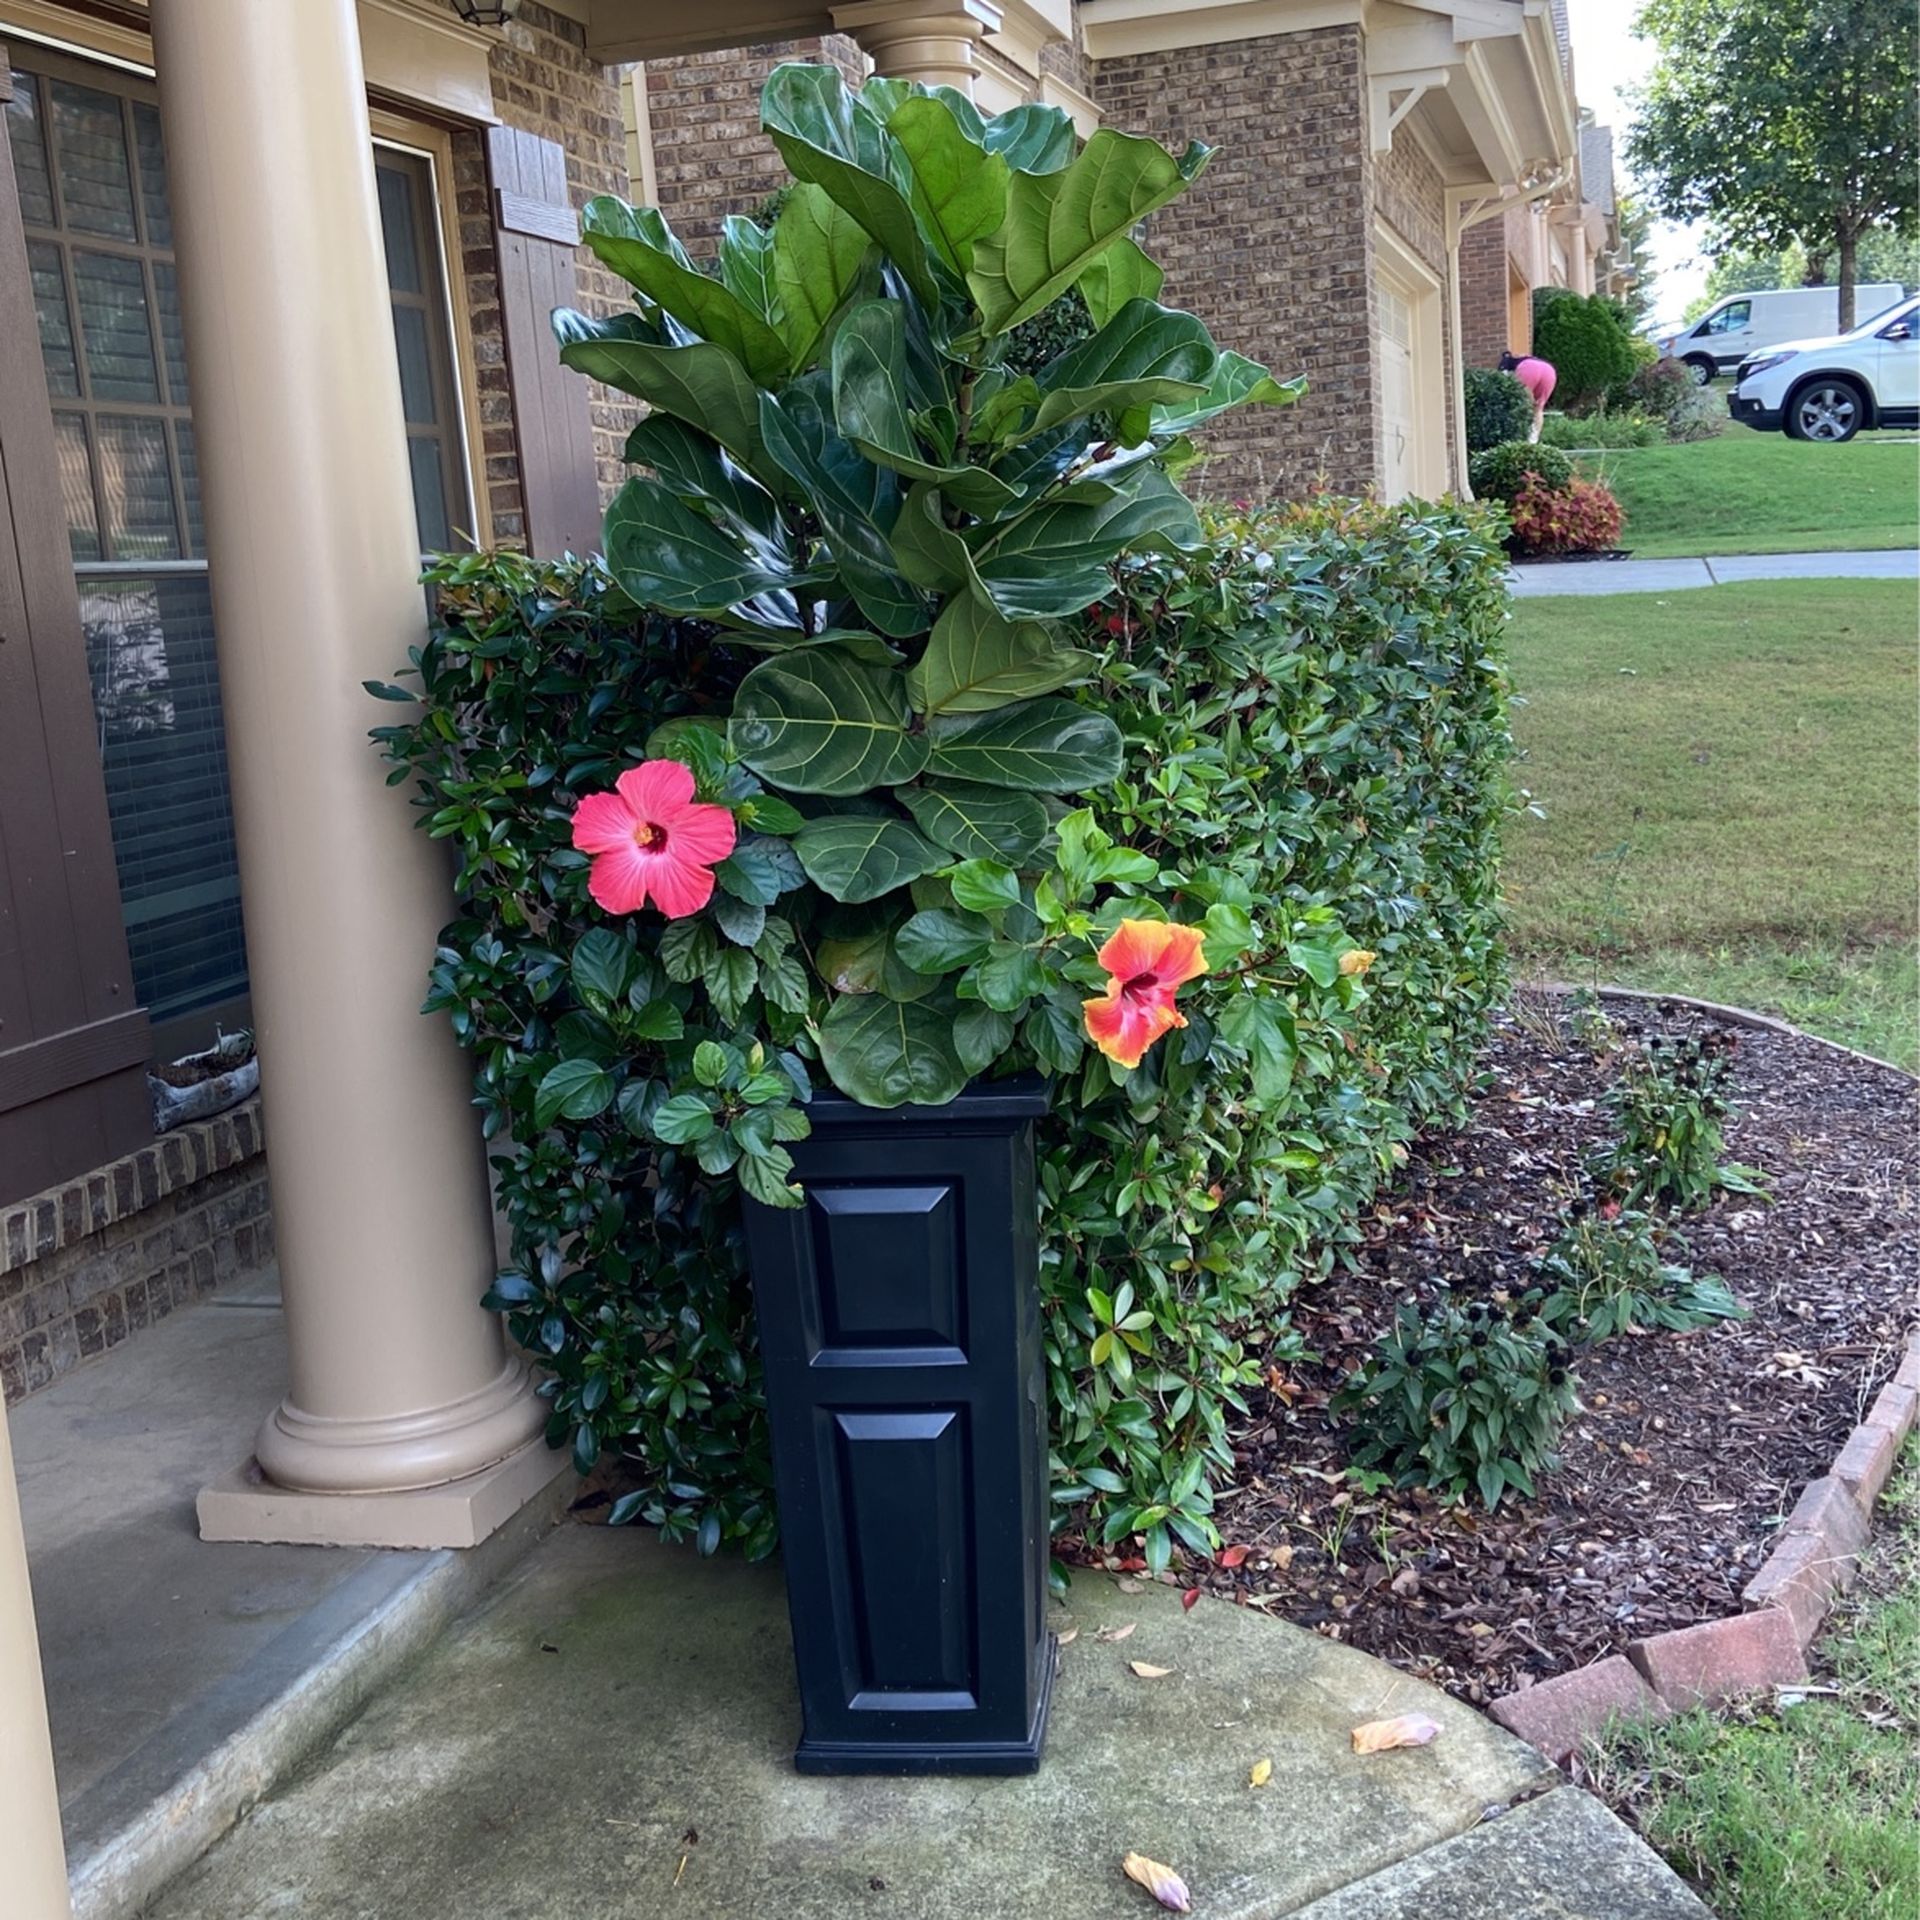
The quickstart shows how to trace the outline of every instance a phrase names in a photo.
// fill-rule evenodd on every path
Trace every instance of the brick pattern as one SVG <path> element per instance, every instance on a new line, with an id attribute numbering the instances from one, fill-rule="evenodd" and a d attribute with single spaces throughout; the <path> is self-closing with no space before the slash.
<path id="1" fill-rule="evenodd" d="M 214 1288 L 272 1265 L 274 1245 L 260 1106 L 257 1099 L 205 1122 L 183 1127 L 107 1167 L 8 1208 L 0 1217 L 0 1388 L 11 1405 Z"/>
<path id="2" fill-rule="evenodd" d="M 1323 488 L 1362 492 L 1376 480 L 1376 353 L 1370 308 L 1372 260 L 1366 117 L 1360 29 L 1343 26 L 1097 62 L 1091 90 L 1108 125 L 1157 138 L 1176 151 L 1197 137 L 1221 148 L 1197 187 L 1147 222 L 1147 246 L 1167 270 L 1166 299 L 1200 314 L 1220 342 L 1270 365 L 1279 376 L 1307 373 L 1311 391 L 1291 409 L 1250 408 L 1216 423 L 1201 436 L 1211 458 L 1197 479 L 1202 492 L 1257 501 L 1302 497 Z"/>
<path id="3" fill-rule="evenodd" d="M 1076 10 L 1074 33 L 1070 40 L 1049 42 L 1041 48 L 1039 60 L 1041 75 L 1055 78 L 1091 97 L 1094 93 L 1094 64 L 1087 54 L 1080 37 Z"/>
<path id="4" fill-rule="evenodd" d="M 1460 248 L 1460 293 L 1463 343 L 1468 367 L 1494 368 L 1508 348 L 1508 259 L 1504 219 L 1487 219 L 1463 233 Z"/>
<path id="5" fill-rule="evenodd" d="M 617 72 L 587 59 L 583 26 L 528 0 L 501 33 L 489 57 L 495 108 L 505 123 L 559 142 L 565 149 L 569 196 L 576 208 L 601 192 L 632 197 Z M 460 276 L 475 353 L 484 478 L 496 546 L 524 544 L 525 518 L 499 300 L 492 213 L 482 140 L 477 130 L 461 129 L 453 135 L 454 176 L 461 244 Z M 590 388 L 597 466 L 603 497 L 610 496 L 625 475 L 621 455 L 626 435 L 640 415 L 639 402 L 595 383 Z M 632 292 L 583 247 L 578 251 L 579 308 L 590 313 L 613 313 L 628 306 Z"/>
<path id="6" fill-rule="evenodd" d="M 785 61 L 830 62 L 839 66 L 850 85 L 859 83 L 864 67 L 858 47 L 847 35 L 833 35 L 770 44 L 748 50 L 725 50 L 646 62 L 645 74 L 660 204 L 683 243 L 696 255 L 713 253 L 724 217 L 751 213 L 790 178 L 773 144 L 759 129 L 758 103 L 762 85 L 772 68 Z"/>

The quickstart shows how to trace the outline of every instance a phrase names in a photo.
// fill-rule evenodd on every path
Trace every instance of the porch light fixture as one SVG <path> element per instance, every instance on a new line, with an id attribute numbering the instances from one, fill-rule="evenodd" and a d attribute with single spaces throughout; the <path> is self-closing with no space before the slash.
<path id="1" fill-rule="evenodd" d="M 454 0 L 455 8 L 463 19 L 472 24 L 488 27 L 499 27 L 505 25 L 517 10 L 519 0 Z"/>

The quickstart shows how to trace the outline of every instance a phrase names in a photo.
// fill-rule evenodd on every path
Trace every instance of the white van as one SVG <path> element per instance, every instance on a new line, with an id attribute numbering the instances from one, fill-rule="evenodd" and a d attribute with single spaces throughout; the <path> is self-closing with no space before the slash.
<path id="1" fill-rule="evenodd" d="M 1663 354 L 1685 360 L 1699 385 L 1708 385 L 1719 371 L 1733 371 L 1742 361 L 1766 349 L 1792 340 L 1834 336 L 1838 328 L 1838 288 L 1829 285 L 1742 293 L 1726 297 L 1691 326 L 1659 337 L 1657 342 Z M 1856 286 L 1856 319 L 1863 321 L 1902 298 L 1906 289 L 1897 283 Z"/>

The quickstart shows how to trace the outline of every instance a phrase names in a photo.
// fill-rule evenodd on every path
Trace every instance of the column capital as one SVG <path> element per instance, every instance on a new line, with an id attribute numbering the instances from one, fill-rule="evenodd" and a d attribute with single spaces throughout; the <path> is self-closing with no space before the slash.
<path id="1" fill-rule="evenodd" d="M 877 74 L 933 85 L 951 85 L 971 95 L 976 69 L 973 50 L 986 34 L 1001 30 L 1003 11 L 990 0 L 849 0 L 830 8 L 835 28 L 850 34 L 872 60 Z"/>

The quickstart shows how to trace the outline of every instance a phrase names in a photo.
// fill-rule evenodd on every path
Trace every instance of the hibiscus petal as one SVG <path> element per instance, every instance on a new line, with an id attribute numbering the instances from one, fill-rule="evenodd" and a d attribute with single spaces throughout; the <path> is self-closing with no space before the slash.
<path id="1" fill-rule="evenodd" d="M 632 846 L 635 827 L 639 824 L 628 802 L 617 793 L 605 792 L 583 796 L 572 818 L 572 839 L 575 849 L 594 854 L 610 853 L 623 846 Z"/>
<path id="2" fill-rule="evenodd" d="M 590 869 L 588 885 L 592 898 L 607 912 L 621 914 L 638 911 L 646 905 L 656 856 L 651 859 L 634 843 L 630 829 L 623 841 L 596 855 Z"/>
<path id="3" fill-rule="evenodd" d="M 710 869 L 680 855 L 671 838 L 666 850 L 646 856 L 649 869 L 647 883 L 657 906 L 668 919 L 677 919 L 696 913 L 707 904 L 714 890 L 714 876 Z"/>
<path id="4" fill-rule="evenodd" d="M 672 810 L 658 822 L 667 832 L 669 851 L 676 856 L 709 865 L 726 858 L 735 849 L 737 829 L 733 814 L 723 806 L 695 802 Z"/>
<path id="5" fill-rule="evenodd" d="M 1205 974 L 1207 970 L 1204 954 L 1204 930 L 1198 926 L 1169 924 L 1164 928 L 1164 941 L 1161 957 L 1154 969 L 1157 978 L 1168 985 L 1177 986 Z"/>
<path id="6" fill-rule="evenodd" d="M 1116 930 L 1099 951 L 1098 963 L 1122 983 L 1155 970 L 1164 944 L 1165 922 L 1123 919 Z"/>
<path id="7" fill-rule="evenodd" d="M 617 790 L 642 819 L 655 824 L 665 824 L 669 813 L 692 802 L 695 792 L 695 781 L 691 770 L 678 761 L 661 759 L 646 761 L 622 773 L 616 783 Z"/>
<path id="8" fill-rule="evenodd" d="M 1173 1007 L 1170 992 L 1162 999 L 1125 995 L 1117 990 L 1082 1003 L 1087 1034 L 1100 1051 L 1128 1070 L 1136 1068 L 1147 1050 L 1170 1029 L 1187 1024 Z"/>

